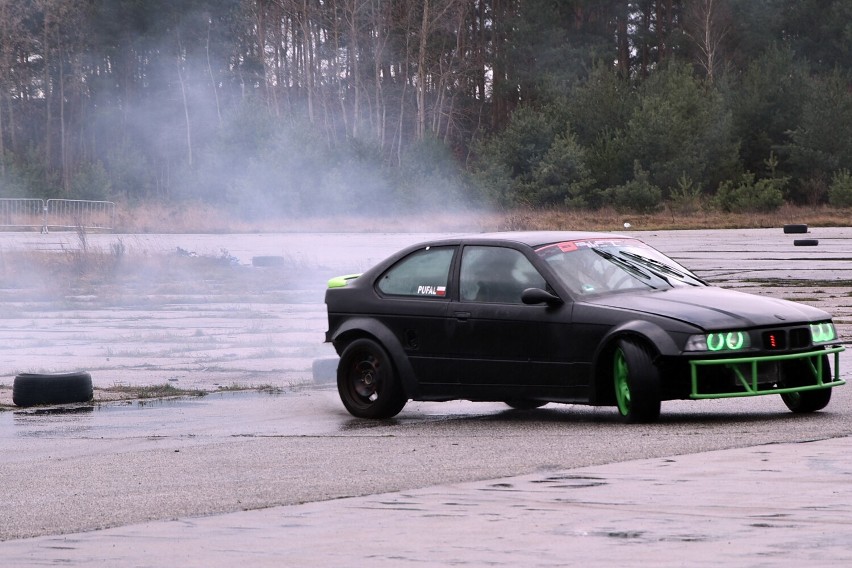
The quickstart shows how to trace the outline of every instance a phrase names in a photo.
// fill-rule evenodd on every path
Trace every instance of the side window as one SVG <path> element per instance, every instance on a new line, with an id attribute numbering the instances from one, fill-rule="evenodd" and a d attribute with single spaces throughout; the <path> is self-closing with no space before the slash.
<path id="1" fill-rule="evenodd" d="M 544 279 L 526 258 L 517 250 L 502 247 L 471 246 L 465 247 L 462 259 L 460 278 L 460 300 L 493 303 L 521 303 L 521 295 L 524 289 L 533 287 L 545 289 L 546 283 Z"/>
<path id="2" fill-rule="evenodd" d="M 439 298 L 446 297 L 447 286 L 450 268 L 455 248 L 451 247 L 428 247 L 411 254 L 394 265 L 379 279 L 378 288 L 383 294 L 423 297 L 434 297 Z"/>

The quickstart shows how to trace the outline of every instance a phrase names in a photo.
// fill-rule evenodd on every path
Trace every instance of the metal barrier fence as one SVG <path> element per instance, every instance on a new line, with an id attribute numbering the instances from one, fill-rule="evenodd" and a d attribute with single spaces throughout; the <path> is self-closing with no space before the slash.
<path id="1" fill-rule="evenodd" d="M 43 227 L 45 215 L 45 205 L 43 199 L 11 198 L 4 198 L 0 200 L 0 227 L 21 229 L 35 227 Z"/>
<path id="2" fill-rule="evenodd" d="M 54 199 L 48 200 L 25 198 L 0 198 L 0 228 L 22 229 L 27 228 L 39 228 L 43 234 L 52 229 L 114 230 L 115 206 L 114 202 L 102 201 Z"/>

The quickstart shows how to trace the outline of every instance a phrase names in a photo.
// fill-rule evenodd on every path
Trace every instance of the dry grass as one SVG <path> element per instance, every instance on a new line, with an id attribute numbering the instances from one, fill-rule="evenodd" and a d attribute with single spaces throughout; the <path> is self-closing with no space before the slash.
<path id="1" fill-rule="evenodd" d="M 125 385 L 115 385 L 98 389 L 107 395 L 101 398 L 107 401 L 116 397 L 122 399 L 148 399 L 155 398 L 157 399 L 175 397 L 197 397 L 206 396 L 209 392 L 197 389 L 187 389 L 179 388 L 167 383 L 166 384 L 137 386 Z"/>
<path id="2" fill-rule="evenodd" d="M 596 230 L 611 231 L 623 229 L 625 222 L 629 222 L 633 228 L 643 230 L 696 229 L 770 228 L 792 223 L 804 223 L 814 226 L 852 226 L 852 211 L 819 206 L 813 207 L 786 205 L 774 212 L 758 213 L 727 213 L 711 210 L 682 213 L 669 208 L 653 214 L 624 213 L 611 208 L 589 211 L 568 210 L 564 208 L 503 210 L 468 209 L 442 212 L 411 213 L 402 215 L 378 214 L 370 217 L 341 215 L 290 218 L 242 219 L 234 218 L 226 210 L 205 204 L 194 204 L 177 207 L 154 203 L 133 206 L 119 204 L 116 233 L 248 233 L 320 231 L 325 232 L 474 232 L 501 230 Z"/>
<path id="3" fill-rule="evenodd" d="M 728 229 L 747 228 L 772 228 L 795 223 L 802 223 L 814 226 L 852 226 L 852 212 L 824 207 L 803 207 L 786 205 L 774 212 L 760 213 L 726 213 L 718 211 L 708 211 L 682 214 L 667 210 L 652 214 L 627 214 L 608 208 L 590 212 L 580 212 L 558 209 L 510 212 L 505 214 L 499 228 L 503 230 L 592 230 L 615 231 L 623 229 L 626 223 L 638 230 Z"/>

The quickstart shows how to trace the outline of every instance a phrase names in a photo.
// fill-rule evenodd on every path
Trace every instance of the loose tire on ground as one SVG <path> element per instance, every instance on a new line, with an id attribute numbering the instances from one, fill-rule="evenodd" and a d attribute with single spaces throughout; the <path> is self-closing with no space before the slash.
<path id="1" fill-rule="evenodd" d="M 364 337 L 354 341 L 345 348 L 341 356 L 337 372 L 337 382 L 339 395 L 345 407 L 352 415 L 360 418 L 381 419 L 391 418 L 399 413 L 408 401 L 393 364 L 386 350 L 376 341 Z"/>
<path id="2" fill-rule="evenodd" d="M 795 239 L 793 244 L 796 246 L 817 246 L 819 242 L 818 239 Z"/>
<path id="3" fill-rule="evenodd" d="M 799 234 L 808 232 L 808 224 L 788 224 L 783 227 L 783 232 L 786 234 Z"/>
<path id="4" fill-rule="evenodd" d="M 73 372 L 75 373 L 52 374 L 44 374 L 24 373 L 16 375 L 13 385 L 13 401 L 15 405 L 23 407 L 51 404 L 65 404 L 91 401 L 93 397 L 93 389 L 91 375 L 86 372 Z"/>
<path id="5" fill-rule="evenodd" d="M 629 423 L 648 423 L 656 421 L 659 417 L 661 404 L 661 384 L 659 370 L 653 363 L 652 355 L 647 346 L 632 339 L 624 339 L 619 341 L 612 358 L 613 378 L 618 410 L 623 420 Z"/>

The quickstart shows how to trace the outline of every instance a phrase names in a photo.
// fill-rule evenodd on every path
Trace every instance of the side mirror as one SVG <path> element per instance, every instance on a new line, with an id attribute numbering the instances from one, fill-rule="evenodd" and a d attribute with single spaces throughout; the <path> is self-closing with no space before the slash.
<path id="1" fill-rule="evenodd" d="M 521 299 L 524 304 L 531 305 L 535 305 L 544 303 L 551 307 L 561 306 L 565 302 L 559 297 L 539 288 L 528 288 L 522 291 Z"/>

